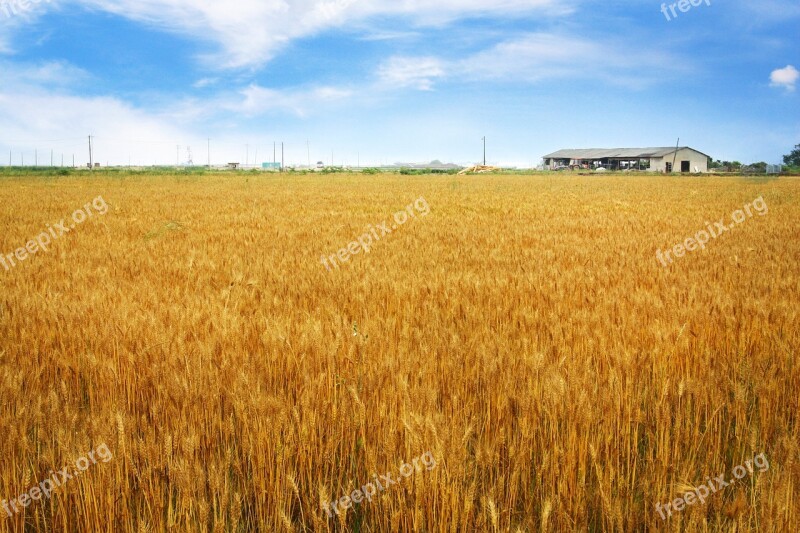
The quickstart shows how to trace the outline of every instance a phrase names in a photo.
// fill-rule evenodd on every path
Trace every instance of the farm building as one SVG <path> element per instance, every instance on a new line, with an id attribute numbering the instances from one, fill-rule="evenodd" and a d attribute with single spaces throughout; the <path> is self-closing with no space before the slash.
<path id="1" fill-rule="evenodd" d="M 707 173 L 709 156 L 699 151 L 689 147 L 679 147 L 676 154 L 676 147 L 662 147 L 660 148 L 627 148 L 605 149 L 567 149 L 558 151 L 543 157 L 545 167 L 552 170 L 564 168 L 583 169 L 593 170 L 601 167 L 610 170 L 644 170 L 652 172 Z"/>

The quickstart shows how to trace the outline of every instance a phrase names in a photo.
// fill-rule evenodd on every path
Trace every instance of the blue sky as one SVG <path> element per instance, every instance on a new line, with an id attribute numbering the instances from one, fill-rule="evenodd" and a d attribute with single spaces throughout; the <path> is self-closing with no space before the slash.
<path id="1" fill-rule="evenodd" d="M 778 162 L 800 139 L 800 1 L 693 0 L 680 6 L 648 0 L 496 0 L 492 2 L 473 0 L 236 0 L 0 0 L 0 164 L 32 162 L 35 156 L 49 165 L 51 149 L 56 163 L 88 161 L 87 135 L 94 134 L 97 160 L 114 164 L 166 164 L 185 161 L 190 145 L 196 165 L 207 162 L 210 137 L 212 163 L 272 161 L 273 141 L 285 142 L 287 163 L 305 164 L 309 160 L 362 165 L 439 160 L 467 164 L 482 158 L 482 136 L 487 136 L 489 163 L 519 166 L 537 165 L 542 155 L 563 148 L 673 145 L 677 139 L 718 159 Z"/>

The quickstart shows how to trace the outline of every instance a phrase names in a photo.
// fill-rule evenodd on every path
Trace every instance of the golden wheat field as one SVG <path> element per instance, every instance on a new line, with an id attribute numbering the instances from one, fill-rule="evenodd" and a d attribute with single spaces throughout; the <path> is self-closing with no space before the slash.
<path id="1" fill-rule="evenodd" d="M 800 179 L 757 181 L 735 178 L 545 175 L 432 176 L 365 175 L 153 175 L 87 173 L 83 176 L 0 178 L 0 253 L 16 265 L 0 269 L 0 531 L 90 532 L 282 532 L 795 531 L 800 530 L 800 247 Z M 656 256 L 759 198 L 769 208 L 664 267 Z M 86 205 L 92 215 L 56 239 L 55 225 Z M 14 252 L 45 231 L 53 241 L 21 261 Z M 336 254 L 373 229 L 370 253 Z M 410 220 L 383 236 L 376 229 L 404 209 Z M 698 486 L 723 474 L 733 484 L 704 492 Z"/>

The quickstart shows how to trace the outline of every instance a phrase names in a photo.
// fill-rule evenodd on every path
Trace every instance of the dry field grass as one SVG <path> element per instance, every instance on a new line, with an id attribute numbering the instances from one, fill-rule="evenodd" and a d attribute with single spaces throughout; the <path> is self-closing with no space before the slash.
<path id="1" fill-rule="evenodd" d="M 278 177 L 243 174 L 216 176 L 0 177 L 0 253 L 7 254 L 99 195 L 111 206 L 107 214 L 94 217 L 10 271 L 0 269 L 0 498 L 13 499 L 104 442 L 115 455 L 10 517 L 0 509 L 0 531 L 263 531 L 462 532 L 485 531 L 798 531 L 800 527 L 800 326 L 800 181 L 704 178 L 539 176 L 419 177 L 349 175 Z M 663 269 L 654 256 L 762 195 L 770 210 Z M 408 223 L 339 269 L 329 272 L 319 262 L 421 196 L 430 204 L 431 214 Z M 663 521 L 654 507 L 762 453 L 769 459 L 769 470 L 753 474 Z M 428 450 L 438 462 L 333 519 L 322 508 Z"/>

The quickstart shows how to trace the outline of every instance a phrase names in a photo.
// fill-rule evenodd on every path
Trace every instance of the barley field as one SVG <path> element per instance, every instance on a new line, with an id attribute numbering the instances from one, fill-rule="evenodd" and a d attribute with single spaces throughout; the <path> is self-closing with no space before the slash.
<path id="1" fill-rule="evenodd" d="M 800 236 L 800 180 L 654 176 L 504 175 L 467 176 L 196 174 L 86 174 L 0 177 L 0 253 L 15 264 L 0 270 L 0 531 L 92 532 L 325 532 L 798 531 L 800 527 Z M 767 207 L 696 250 L 663 264 L 656 256 L 760 198 Z M 707 491 L 703 502 L 684 496 L 722 474 L 733 484 Z M 59 236 L 55 225 L 86 206 L 87 219 Z M 52 236 L 45 252 L 14 254 L 43 232 Z M 374 236 L 368 253 L 347 250 L 365 234 Z M 394 215 L 402 210 L 409 219 L 398 226 Z"/>

